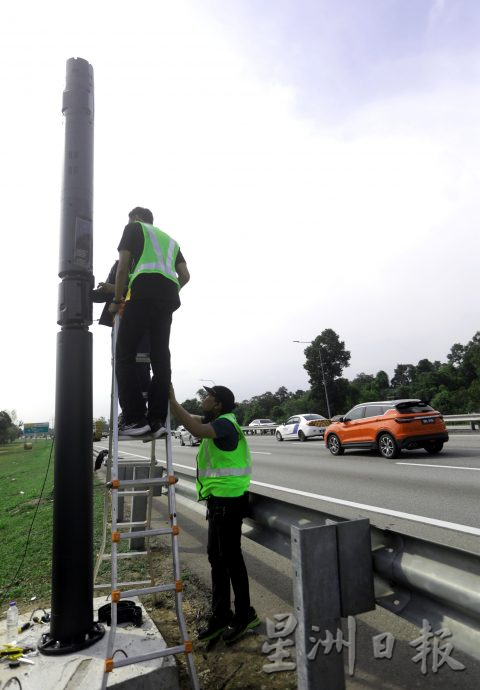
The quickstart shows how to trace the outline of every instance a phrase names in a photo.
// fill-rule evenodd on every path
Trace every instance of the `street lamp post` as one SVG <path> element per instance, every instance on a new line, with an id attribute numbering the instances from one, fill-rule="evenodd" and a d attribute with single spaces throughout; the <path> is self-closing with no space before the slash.
<path id="1" fill-rule="evenodd" d="M 329 401 L 327 388 L 325 378 L 322 358 L 320 348 L 318 352 L 319 354 L 320 364 L 322 376 L 322 380 L 324 388 L 327 408 L 328 416 L 331 420 L 331 415 Z M 308 344 L 312 345 L 314 341 L 304 341 L 294 340 L 295 343 Z"/>
<path id="2" fill-rule="evenodd" d="M 214 387 L 215 385 L 215 381 L 214 381 L 210 379 L 205 379 L 201 378 L 200 381 L 205 382 L 209 382 L 213 384 Z"/>

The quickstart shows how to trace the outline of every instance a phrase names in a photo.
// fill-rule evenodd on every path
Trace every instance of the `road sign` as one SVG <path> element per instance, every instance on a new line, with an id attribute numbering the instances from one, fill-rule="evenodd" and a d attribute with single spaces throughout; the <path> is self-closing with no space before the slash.
<path id="1" fill-rule="evenodd" d="M 39 423 L 24 423 L 24 435 L 30 434 L 34 434 L 49 433 L 49 422 L 43 422 Z"/>

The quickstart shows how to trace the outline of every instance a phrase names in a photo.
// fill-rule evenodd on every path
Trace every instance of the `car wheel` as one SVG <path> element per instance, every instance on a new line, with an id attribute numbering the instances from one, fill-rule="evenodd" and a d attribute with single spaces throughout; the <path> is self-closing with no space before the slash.
<path id="1" fill-rule="evenodd" d="M 335 456 L 343 455 L 344 451 L 340 443 L 339 437 L 335 434 L 329 434 L 327 441 L 327 446 L 331 453 Z"/>
<path id="2" fill-rule="evenodd" d="M 302 442 L 308 441 L 307 440 L 307 438 L 304 432 L 300 430 L 298 433 L 298 439 Z"/>
<path id="3" fill-rule="evenodd" d="M 180 436 L 180 444 L 181 446 L 185 446 L 185 444 L 184 440 L 182 436 Z"/>
<path id="4" fill-rule="evenodd" d="M 280 432 L 277 431 L 275 435 L 276 435 L 276 438 L 278 442 L 283 441 L 283 438 Z"/>
<path id="5" fill-rule="evenodd" d="M 398 446 L 394 438 L 391 434 L 387 433 L 382 433 L 378 439 L 378 448 L 380 453 L 384 458 L 389 459 L 393 459 L 398 456 L 399 452 Z"/>
<path id="6" fill-rule="evenodd" d="M 443 448 L 443 442 L 434 440 L 427 443 L 424 447 L 427 453 L 432 454 L 440 453 Z"/>

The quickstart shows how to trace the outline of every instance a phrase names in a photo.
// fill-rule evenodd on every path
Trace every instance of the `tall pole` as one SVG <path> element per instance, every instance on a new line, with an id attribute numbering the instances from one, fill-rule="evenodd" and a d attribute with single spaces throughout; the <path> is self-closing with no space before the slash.
<path id="1" fill-rule="evenodd" d="M 322 358 L 320 348 L 319 349 L 319 355 L 322 379 L 325 395 L 327 408 L 328 418 L 331 419 L 331 415 L 329 401 L 327 388 L 325 378 Z M 313 341 L 304 341 L 294 340 L 293 342 L 302 344 L 306 344 L 313 345 Z"/>
<path id="2" fill-rule="evenodd" d="M 53 530 L 51 629 L 40 639 L 39 650 L 46 655 L 68 654 L 91 645 L 103 636 L 105 629 L 93 620 L 93 534 L 92 433 L 93 424 L 92 403 L 92 337 L 88 327 L 92 322 L 92 303 L 91 292 L 94 280 L 92 271 L 93 158 L 94 102 L 93 69 L 86 60 L 71 57 L 66 64 L 66 87 L 63 94 L 63 113 L 65 117 L 65 148 L 62 198 L 59 273 L 60 278 L 57 323 L 62 327 L 57 337 Z"/>
<path id="3" fill-rule="evenodd" d="M 324 372 L 323 363 L 320 348 L 319 350 L 319 355 L 321 370 L 324 389 L 325 393 L 327 409 L 328 414 L 328 418 L 331 419 L 331 414 L 330 410 L 328 394 L 327 389 Z"/>

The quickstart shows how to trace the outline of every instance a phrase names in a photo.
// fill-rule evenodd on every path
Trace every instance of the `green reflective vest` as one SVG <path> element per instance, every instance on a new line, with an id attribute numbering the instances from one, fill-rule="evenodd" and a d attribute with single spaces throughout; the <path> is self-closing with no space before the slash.
<path id="1" fill-rule="evenodd" d="M 238 444 L 236 449 L 232 451 L 220 450 L 215 444 L 213 439 L 203 439 L 197 455 L 197 478 L 196 485 L 198 500 L 203 500 L 211 495 L 219 497 L 237 497 L 243 495 L 249 488 L 252 467 L 250 450 L 244 435 L 233 413 L 219 415 L 218 419 L 226 419 L 234 425 L 238 434 Z"/>
<path id="2" fill-rule="evenodd" d="M 130 289 L 133 282 L 138 275 L 148 273 L 157 273 L 173 281 L 179 286 L 178 276 L 175 270 L 175 263 L 179 249 L 177 242 L 167 234 L 150 224 L 144 223 L 140 223 L 144 236 L 144 246 L 142 254 L 130 274 L 128 288 Z"/>

